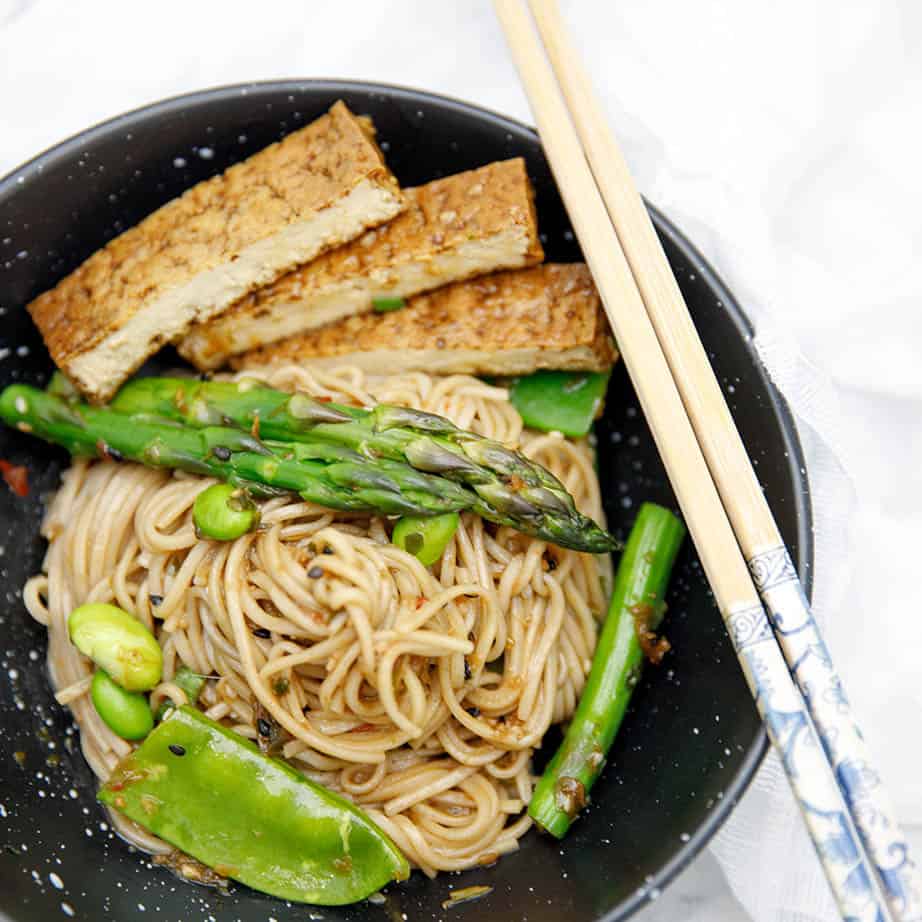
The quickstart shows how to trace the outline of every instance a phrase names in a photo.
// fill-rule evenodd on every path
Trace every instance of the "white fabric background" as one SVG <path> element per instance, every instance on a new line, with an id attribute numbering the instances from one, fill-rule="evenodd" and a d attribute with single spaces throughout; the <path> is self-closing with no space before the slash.
<path id="1" fill-rule="evenodd" d="M 915 267 L 922 237 L 919 119 L 922 84 L 922 4 L 909 0 L 573 0 L 563 5 L 643 191 L 684 229 L 722 273 L 757 324 L 763 354 L 798 415 L 812 479 L 817 516 L 817 607 L 826 624 L 829 641 L 901 814 L 922 847 L 922 776 L 918 771 L 920 693 L 917 681 L 922 622 L 918 616 L 915 539 L 922 522 L 922 439 L 919 312 L 922 278 Z M 358 77 L 418 86 L 466 98 L 525 119 L 530 117 L 488 2 L 299 2 L 295 0 L 128 3 L 111 0 L 0 0 L 0 174 L 58 140 L 94 122 L 164 96 L 223 83 L 291 76 Z M 752 916 L 761 922 L 825 922 L 835 916 L 776 764 L 770 761 L 713 848 L 736 898 L 705 855 L 643 915 L 647 922 L 687 919 L 727 922 Z"/>

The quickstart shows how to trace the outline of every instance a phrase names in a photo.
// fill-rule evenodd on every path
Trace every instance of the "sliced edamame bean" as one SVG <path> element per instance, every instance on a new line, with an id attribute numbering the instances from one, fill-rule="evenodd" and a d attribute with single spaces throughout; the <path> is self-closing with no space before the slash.
<path id="1" fill-rule="evenodd" d="M 197 495 L 193 508 L 193 519 L 197 534 L 202 537 L 214 540 L 227 541 L 233 540 L 252 530 L 259 524 L 259 509 L 246 491 L 230 484 L 221 483 L 210 486 Z"/>
<path id="2" fill-rule="evenodd" d="M 101 603 L 91 603 L 80 606 L 71 613 L 68 619 L 68 627 L 72 642 L 99 667 L 107 672 L 111 679 L 127 691 L 148 691 L 160 681 L 162 671 L 162 652 L 159 644 L 151 632 L 129 613 L 113 605 Z"/>
<path id="3" fill-rule="evenodd" d="M 145 738 L 154 726 L 153 716 L 146 696 L 137 692 L 129 692 L 114 682 L 104 670 L 96 669 L 91 686 L 91 697 L 95 708 L 100 717 L 111 730 L 119 736 L 127 740 L 135 740 Z"/>
<path id="4" fill-rule="evenodd" d="M 415 556 L 426 566 L 432 565 L 440 558 L 459 525 L 460 519 L 457 511 L 429 517 L 419 516 L 406 516 L 399 519 L 395 525 L 392 535 L 392 543 Z"/>

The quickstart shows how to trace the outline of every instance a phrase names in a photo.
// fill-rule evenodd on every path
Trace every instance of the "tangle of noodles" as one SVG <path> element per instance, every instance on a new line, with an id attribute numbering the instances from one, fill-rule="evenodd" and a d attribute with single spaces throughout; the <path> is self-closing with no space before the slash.
<path id="1" fill-rule="evenodd" d="M 101 722 L 87 693 L 93 665 L 69 642 L 65 621 L 71 609 L 87 601 L 113 602 L 134 614 L 158 636 L 164 655 L 163 680 L 150 695 L 154 706 L 166 698 L 185 704 L 185 694 L 171 679 L 180 664 L 209 677 L 198 704 L 208 716 L 255 740 L 260 717 L 276 730 L 275 752 L 310 777 L 362 805 L 416 866 L 428 874 L 486 863 L 515 848 L 531 822 L 524 813 L 532 791 L 531 754 L 551 724 L 569 718 L 585 682 L 610 584 L 609 559 L 563 550 L 467 513 L 441 560 L 430 569 L 388 541 L 390 525 L 386 519 L 334 512 L 288 497 L 261 502 L 261 529 L 226 544 L 197 539 L 190 516 L 194 498 L 210 480 L 123 463 L 75 461 L 49 508 L 42 529 L 50 544 L 42 572 L 28 581 L 24 594 L 29 613 L 48 628 L 50 672 L 59 700 L 71 708 L 80 728 L 83 753 L 101 780 L 132 747 Z M 591 451 L 587 444 L 525 430 L 505 391 L 467 376 L 435 377 L 415 373 L 374 379 L 351 367 L 316 373 L 288 367 L 267 375 L 272 386 L 364 405 L 383 400 L 443 414 L 461 426 L 518 447 L 554 472 L 573 494 L 581 510 L 602 522 L 603 516 Z M 143 850 L 162 855 L 171 847 L 115 815 L 118 830 Z M 306 575 L 320 564 L 321 579 Z"/>

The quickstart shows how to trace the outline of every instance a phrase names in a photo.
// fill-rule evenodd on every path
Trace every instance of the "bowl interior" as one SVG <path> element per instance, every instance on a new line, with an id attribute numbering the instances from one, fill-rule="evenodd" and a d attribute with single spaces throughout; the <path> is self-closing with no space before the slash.
<path id="1" fill-rule="evenodd" d="M 406 885 L 390 888 L 383 907 L 365 904 L 339 909 L 293 907 L 237 886 L 228 895 L 180 882 L 114 837 L 96 800 L 94 778 L 80 755 L 75 726 L 50 693 L 44 666 L 45 632 L 24 613 L 19 588 L 40 567 L 44 544 L 38 535 L 43 495 L 56 487 L 65 456 L 6 428 L 0 432 L 0 457 L 29 467 L 32 491 L 25 501 L 0 486 L 0 586 L 7 602 L 0 614 L 0 861 L 0 913 L 17 922 L 43 919 L 67 905 L 82 919 L 125 920 L 145 908 L 164 922 L 192 919 L 291 920 L 437 919 L 452 888 L 486 883 L 494 888 L 489 897 L 452 912 L 547 922 L 622 918 L 655 893 L 708 839 L 744 788 L 764 751 L 764 735 L 693 549 L 685 546 L 673 581 L 665 630 L 674 647 L 660 668 L 647 668 L 589 810 L 562 844 L 530 832 L 519 850 L 493 866 L 429 881 L 417 872 Z M 581 257 L 534 132 L 517 123 L 464 104 L 407 90 L 356 84 L 307 81 L 232 87 L 168 101 L 105 123 L 57 147 L 0 183 L 0 386 L 16 380 L 44 383 L 52 367 L 24 306 L 98 247 L 182 190 L 308 122 L 338 98 L 373 117 L 388 160 L 403 185 L 412 185 L 508 156 L 524 156 L 537 190 L 538 214 L 548 259 L 567 261 Z M 811 559 L 809 498 L 793 423 L 752 349 L 749 328 L 728 291 L 675 228 L 654 211 L 657 227 L 789 547 L 804 574 Z M 642 499 L 676 504 L 623 366 L 613 376 L 605 416 L 599 427 L 600 471 L 610 524 L 623 536 Z"/>

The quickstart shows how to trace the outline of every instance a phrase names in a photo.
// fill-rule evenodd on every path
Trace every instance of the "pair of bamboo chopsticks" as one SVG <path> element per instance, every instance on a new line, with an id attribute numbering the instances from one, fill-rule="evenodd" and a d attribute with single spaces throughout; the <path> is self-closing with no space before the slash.
<path id="1" fill-rule="evenodd" d="M 858 728 L 800 582 L 639 193 L 568 37 L 554 0 L 529 0 L 531 17 L 523 0 L 495 0 L 495 7 L 533 111 L 548 160 L 603 301 L 609 320 L 769 737 L 777 749 L 842 916 L 845 920 L 911 922 L 922 919 L 922 883 Z"/>

